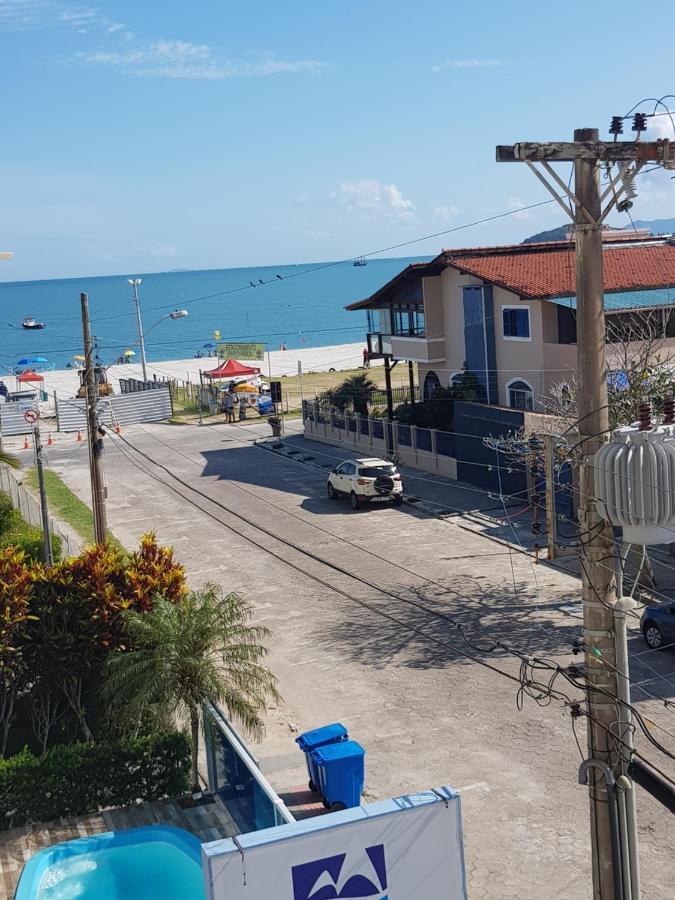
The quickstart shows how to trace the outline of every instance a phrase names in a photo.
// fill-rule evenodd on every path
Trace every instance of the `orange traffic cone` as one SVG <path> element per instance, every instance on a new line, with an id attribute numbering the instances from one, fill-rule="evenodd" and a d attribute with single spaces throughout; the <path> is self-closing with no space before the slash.
<path id="1" fill-rule="evenodd" d="M 77 442 L 82 442 L 83 440 L 82 433 L 80 429 L 78 429 L 77 436 Z"/>
<path id="2" fill-rule="evenodd" d="M 52 446 L 54 443 L 53 437 L 51 432 L 49 432 L 47 444 L 47 446 Z"/>
<path id="3" fill-rule="evenodd" d="M 30 449 L 30 444 L 28 438 L 28 436 L 25 436 L 24 440 L 24 444 L 23 449 L 25 450 Z"/>

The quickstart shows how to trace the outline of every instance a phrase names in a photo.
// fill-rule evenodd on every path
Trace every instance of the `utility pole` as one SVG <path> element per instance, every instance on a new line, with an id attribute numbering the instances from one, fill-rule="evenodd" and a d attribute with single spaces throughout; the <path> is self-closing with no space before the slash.
<path id="1" fill-rule="evenodd" d="M 616 841 L 612 841 L 612 803 L 618 802 L 614 788 L 610 793 L 603 771 L 621 766 L 611 740 L 620 724 L 615 698 L 624 695 L 618 684 L 614 631 L 615 579 L 611 566 L 604 564 L 613 546 L 613 528 L 599 517 L 594 498 L 593 457 L 609 434 L 603 282 L 602 224 L 613 207 L 627 208 L 635 192 L 634 179 L 646 162 L 656 162 L 667 168 L 675 168 L 675 145 L 669 141 L 641 142 L 638 134 L 646 128 L 646 118 L 635 116 L 633 129 L 638 132 L 636 141 L 618 141 L 624 125 L 620 116 L 612 121 L 613 142 L 600 142 L 598 129 L 575 129 L 574 142 L 526 143 L 497 147 L 497 162 L 525 162 L 574 222 L 576 258 L 577 348 L 579 383 L 580 509 L 583 618 L 587 696 L 588 776 L 590 808 L 594 900 L 607 900 L 621 896 L 637 900 L 640 895 L 630 888 L 636 884 L 635 872 L 624 880 L 627 861 L 616 857 Z M 555 162 L 573 162 L 575 183 L 573 192 L 551 166 Z M 637 857 L 636 827 L 623 816 L 622 845 L 633 842 L 632 856 Z M 599 176 L 601 163 L 607 164 L 608 186 L 601 195 Z M 612 164 L 619 166 L 616 175 L 611 172 Z M 545 175 L 535 166 L 539 163 Z"/>
<path id="2" fill-rule="evenodd" d="M 547 546 L 548 550 L 547 555 L 548 560 L 554 560 L 556 556 L 556 528 L 557 524 L 555 498 L 555 437 L 547 433 L 544 437 L 544 461 L 545 483 L 545 499 Z"/>
<path id="3" fill-rule="evenodd" d="M 38 481 L 43 535 L 43 548 L 45 563 L 51 567 L 54 563 L 53 550 L 51 538 L 46 489 L 44 477 L 44 470 L 39 420 L 35 422 L 33 429 L 36 465 Z"/>
<path id="4" fill-rule="evenodd" d="M 136 313 L 137 327 L 140 347 L 143 379 L 144 383 L 148 381 L 147 372 L 147 364 L 145 346 L 145 338 L 143 330 L 140 305 L 140 301 L 138 287 L 142 281 L 139 277 L 134 279 L 128 279 L 128 283 L 132 285 Z"/>
<path id="5" fill-rule="evenodd" d="M 87 293 L 81 293 L 81 302 L 85 364 L 85 399 L 89 448 L 90 471 L 95 543 L 105 544 L 107 536 L 106 513 L 105 503 L 106 497 L 102 466 L 103 443 L 102 434 L 99 428 L 97 414 L 98 386 L 95 379 L 93 351 Z"/>

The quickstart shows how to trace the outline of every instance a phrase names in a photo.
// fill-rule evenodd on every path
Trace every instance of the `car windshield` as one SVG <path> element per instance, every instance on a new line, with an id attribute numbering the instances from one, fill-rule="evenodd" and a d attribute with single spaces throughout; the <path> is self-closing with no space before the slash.
<path id="1" fill-rule="evenodd" d="M 382 466 L 372 467 L 363 467 L 359 469 L 359 475 L 363 477 L 368 477 L 375 478 L 383 476 L 393 476 L 398 473 L 394 465 L 383 465 Z"/>

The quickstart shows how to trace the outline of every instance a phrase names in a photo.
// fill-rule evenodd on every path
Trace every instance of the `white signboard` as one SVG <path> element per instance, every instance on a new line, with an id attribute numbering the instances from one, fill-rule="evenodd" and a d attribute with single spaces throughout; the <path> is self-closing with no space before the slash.
<path id="1" fill-rule="evenodd" d="M 203 845 L 202 852 L 207 900 L 339 900 L 465 900 L 466 895 L 460 798 L 451 788 L 443 788 L 368 805 Z"/>

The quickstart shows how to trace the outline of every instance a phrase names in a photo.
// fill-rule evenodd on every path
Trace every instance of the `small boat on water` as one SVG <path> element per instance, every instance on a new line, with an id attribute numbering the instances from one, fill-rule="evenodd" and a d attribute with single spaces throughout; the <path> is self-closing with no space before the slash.
<path id="1" fill-rule="evenodd" d="M 357 267 L 366 266 L 367 264 L 367 260 L 362 256 L 354 260 L 353 265 L 353 266 Z"/>
<path id="2" fill-rule="evenodd" d="M 26 316 L 23 320 L 21 324 L 24 329 L 33 330 L 38 330 L 46 328 L 45 323 L 39 322 L 35 320 L 32 316 Z"/>

